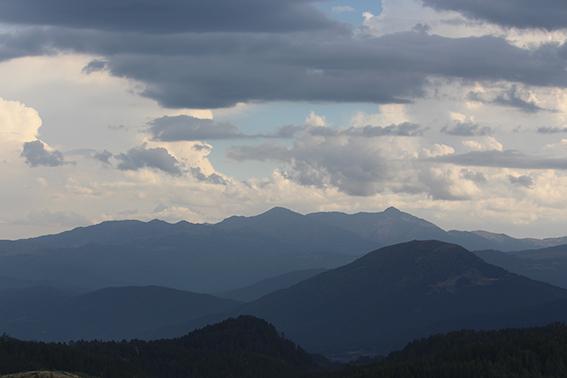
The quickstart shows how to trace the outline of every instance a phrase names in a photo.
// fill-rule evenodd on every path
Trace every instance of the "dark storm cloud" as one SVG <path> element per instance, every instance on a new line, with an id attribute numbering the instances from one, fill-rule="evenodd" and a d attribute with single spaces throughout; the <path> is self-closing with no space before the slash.
<path id="1" fill-rule="evenodd" d="M 209 119 L 201 119 L 190 116 L 183 115 L 179 116 L 167 116 L 150 121 L 149 133 L 154 139 L 168 142 L 177 141 L 188 141 L 243 138 L 248 137 L 239 131 L 238 127 L 228 123 L 219 123 Z"/>
<path id="2" fill-rule="evenodd" d="M 437 9 L 457 11 L 470 18 L 487 21 L 508 27 L 527 28 L 541 28 L 549 30 L 555 30 L 567 27 L 567 7 L 564 0 L 540 0 L 535 2 L 531 0 L 422 0 L 424 4 Z"/>
<path id="3" fill-rule="evenodd" d="M 23 148 L 21 155 L 25 160 L 26 164 L 32 167 L 46 166 L 49 167 L 57 167 L 66 164 L 62 153 L 58 151 L 49 151 L 44 143 L 39 140 L 30 142 L 24 143 Z"/>
<path id="4" fill-rule="evenodd" d="M 466 137 L 491 135 L 493 131 L 490 127 L 482 126 L 475 123 L 469 122 L 458 122 L 453 125 L 444 127 L 441 131 L 446 134 L 456 136 L 466 136 Z"/>
<path id="5" fill-rule="evenodd" d="M 521 169 L 544 170 L 567 170 L 567 159 L 561 158 L 550 158 L 535 156 L 531 156 L 515 150 L 499 151 L 478 151 L 455 155 L 449 155 L 430 159 L 428 160 L 444 163 L 448 163 L 463 166 L 472 166 L 502 168 Z"/>
<path id="6" fill-rule="evenodd" d="M 182 175 L 182 170 L 180 164 L 165 148 L 147 148 L 145 145 L 131 149 L 127 152 L 114 156 L 119 161 L 117 168 L 121 170 L 138 170 L 146 168 L 159 170 L 172 175 Z"/>
<path id="7" fill-rule="evenodd" d="M 270 32 L 280 32 L 335 28 L 341 28 L 338 24 L 330 20 L 313 6 L 314 0 L 281 0 L 275 1 L 255 0 L 87 0 L 1 0 L 0 5 L 0 21 L 17 24 L 55 26 L 74 28 L 123 31 L 133 31 L 149 33 L 214 32 L 223 31 Z"/>
<path id="8" fill-rule="evenodd" d="M 59 23 L 67 27 L 52 26 L 24 28 L 13 34 L 0 35 L 0 60 L 29 55 L 50 54 L 61 51 L 91 54 L 102 57 L 86 66 L 86 72 L 104 69 L 113 75 L 135 80 L 143 84 L 142 94 L 169 108 L 212 108 L 227 107 L 243 102 L 284 101 L 360 102 L 375 103 L 405 103 L 425 94 L 425 88 L 432 76 L 471 81 L 509 82 L 529 85 L 567 87 L 567 46 L 545 45 L 535 49 L 522 49 L 496 37 L 447 38 L 418 32 L 397 33 L 374 38 L 356 36 L 340 30 L 311 30 L 294 33 L 230 32 L 220 30 L 169 34 L 107 28 L 91 24 L 92 29 L 69 29 L 70 25 Z M 261 18 L 271 11 L 258 6 L 255 17 Z M 311 7 L 310 2 L 296 0 L 290 3 L 302 7 Z M 280 3 L 262 1 L 278 9 Z M 31 0 L 24 0 L 22 6 L 31 4 Z"/>
<path id="9" fill-rule="evenodd" d="M 414 33 L 401 33 L 370 39 L 304 40 L 291 41 L 286 38 L 269 41 L 260 46 L 258 41 L 249 46 L 250 41 L 240 40 L 244 53 L 227 51 L 218 54 L 176 55 L 119 55 L 110 60 L 109 69 L 115 75 L 135 79 L 146 84 L 145 95 L 155 99 L 166 107 L 226 107 L 240 102 L 285 100 L 294 101 L 364 102 L 377 103 L 402 103 L 422 94 L 429 77 L 440 76 L 470 80 L 509 81 L 542 86 L 567 86 L 567 78 L 564 72 L 566 60 L 558 54 L 557 48 L 545 47 L 531 51 L 512 46 L 501 39 L 489 37 L 453 39 Z M 489 61 L 484 56 L 492 56 Z M 157 71 L 151 67 L 161 67 Z"/>

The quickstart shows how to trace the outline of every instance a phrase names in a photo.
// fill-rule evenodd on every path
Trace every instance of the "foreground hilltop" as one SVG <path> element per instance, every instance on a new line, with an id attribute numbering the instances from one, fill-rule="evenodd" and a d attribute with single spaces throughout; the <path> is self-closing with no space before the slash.
<path id="1" fill-rule="evenodd" d="M 36 371 L 32 372 L 29 372 L 13 374 L 6 375 L 0 376 L 0 378 L 90 378 L 85 375 L 79 375 L 63 372 Z"/>
<path id="2" fill-rule="evenodd" d="M 457 377 L 462 378 L 554 378 L 567 376 L 567 325 L 556 324 L 540 328 L 524 329 L 513 329 L 483 332 L 473 331 L 463 331 L 451 333 L 447 335 L 439 335 L 413 342 L 401 351 L 392 354 L 387 358 L 375 363 L 349 367 L 330 374 L 322 374 L 319 378 L 449 378 Z"/>
<path id="3" fill-rule="evenodd" d="M 401 350 L 383 358 L 358 360 L 356 364 L 341 366 L 307 354 L 298 347 L 281 338 L 275 329 L 261 320 L 248 317 L 230 320 L 194 333 L 185 338 L 149 343 L 134 342 L 110 343 L 75 343 L 70 345 L 26 343 L 6 338 L 0 339 L 0 373 L 8 371 L 20 371 L 31 366 L 42 366 L 46 369 L 58 367 L 70 370 L 81 368 L 99 377 L 116 378 L 144 377 L 153 378 L 193 377 L 204 378 L 253 378 L 257 377 L 300 378 L 482 378 L 500 377 L 505 378 L 554 378 L 567 376 L 567 326 L 559 324 L 538 328 L 491 331 L 461 331 L 414 341 Z M 42 372 L 1 376 L 7 378 L 87 378 L 93 375 Z"/>
<path id="4" fill-rule="evenodd" d="M 262 320 L 251 317 L 239 317 L 197 330 L 181 338 L 148 342 L 136 341 L 114 343 L 110 342 L 79 342 L 68 344 L 49 344 L 20 341 L 6 337 L 0 338 L 0 374 L 37 370 L 75 371 L 98 377 L 118 378 L 135 377 L 185 378 L 190 377 L 224 378 L 228 377 L 243 378 L 271 377 L 276 378 L 296 377 L 300 374 L 317 370 L 322 359 L 314 357 L 280 335 L 274 327 Z"/>

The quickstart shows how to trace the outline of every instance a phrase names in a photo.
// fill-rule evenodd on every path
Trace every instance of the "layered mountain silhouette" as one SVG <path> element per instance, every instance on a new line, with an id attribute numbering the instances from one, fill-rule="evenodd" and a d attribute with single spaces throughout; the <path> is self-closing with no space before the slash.
<path id="1" fill-rule="evenodd" d="M 489 263 L 499 266 L 509 271 L 537 280 L 549 283 L 563 288 L 567 288 L 567 245 L 563 245 L 554 247 L 528 250 L 524 251 L 504 252 L 493 250 L 488 250 L 476 251 L 475 254 Z"/>
<path id="2" fill-rule="evenodd" d="M 341 213 L 319 213 L 304 215 L 282 208 L 275 208 L 265 213 L 250 217 L 231 217 L 217 224 L 193 224 L 186 222 L 171 224 L 156 220 L 150 222 L 130 221 L 107 222 L 58 234 L 17 241 L 0 241 L 0 288 L 47 286 L 87 291 L 113 286 L 140 286 L 155 285 L 199 292 L 215 293 L 226 292 L 294 271 L 335 268 L 380 247 L 413 240 L 435 239 L 461 245 L 471 250 L 492 249 L 506 251 L 554 246 L 567 241 L 562 239 L 517 239 L 485 232 L 468 232 L 446 231 L 427 221 L 392 208 L 380 213 L 345 214 Z"/>
<path id="3" fill-rule="evenodd" d="M 466 328 L 494 328 L 527 324 L 537 324 L 567 319 L 567 312 L 563 302 L 567 297 L 567 291 L 556 287 L 519 276 L 487 263 L 462 247 L 438 241 L 422 241 L 405 243 L 377 250 L 345 266 L 326 272 L 286 289 L 273 293 L 245 306 L 241 311 L 270 321 L 292 339 L 312 351 L 328 354 L 341 353 L 383 353 L 399 348 L 411 340 L 437 332 Z M 557 311 L 537 310 L 549 305 Z"/>
<path id="4" fill-rule="evenodd" d="M 113 340 L 144 338 L 154 330 L 173 324 L 177 324 L 212 314 L 223 313 L 234 310 L 239 306 L 240 302 L 215 297 L 210 295 L 200 294 L 171 289 L 149 286 L 151 287 L 131 287 L 109 288 L 84 294 L 76 295 L 49 288 L 35 288 L 0 291 L 0 300 L 3 304 L 0 310 L 0 331 L 22 339 L 56 341 L 64 341 L 84 339 Z"/>
<path id="5" fill-rule="evenodd" d="M 310 272 L 304 280 L 282 289 L 284 279 L 276 280 L 275 291 L 251 302 L 244 303 L 212 296 L 153 286 L 109 288 L 83 294 L 70 293 L 59 289 L 33 288 L 0 291 L 0 300 L 9 304 L 9 310 L 0 311 L 3 320 L 0 324 L 0 330 L 18 338 L 51 341 L 82 339 L 118 340 L 125 339 L 156 339 L 179 336 L 204 325 L 215 323 L 232 316 L 253 315 L 273 323 L 291 339 L 313 352 L 342 358 L 368 354 L 383 354 L 399 348 L 414 339 L 436 333 L 466 328 L 481 329 L 534 326 L 567 319 L 567 290 L 520 276 L 486 262 L 460 246 L 438 241 L 413 241 L 379 249 L 346 265 L 317 274 Z M 252 295 L 259 295 L 255 286 Z"/>
<path id="6" fill-rule="evenodd" d="M 219 297 L 227 298 L 243 302 L 250 302 L 260 298 L 266 295 L 279 290 L 288 288 L 300 282 L 315 276 L 324 272 L 326 270 L 320 269 L 311 269 L 291 272 L 271 278 L 263 280 L 252 285 L 234 290 L 218 294 Z"/>

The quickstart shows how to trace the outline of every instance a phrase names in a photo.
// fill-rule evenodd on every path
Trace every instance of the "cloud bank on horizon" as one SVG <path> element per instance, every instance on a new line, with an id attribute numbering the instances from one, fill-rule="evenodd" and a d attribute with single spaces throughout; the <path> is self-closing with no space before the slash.
<path id="1" fill-rule="evenodd" d="M 563 234 L 567 213 L 567 10 L 562 0 L 544 0 L 536 5 L 524 0 L 483 1 L 405 0 L 283 0 L 279 2 L 215 0 L 1 0 L 0 4 L 0 167 L 3 178 L 0 224 L 2 239 L 56 231 L 85 223 L 124 218 L 212 221 L 237 213 L 252 214 L 277 204 L 303 211 L 332 210 L 378 210 L 394 205 L 454 228 L 486 228 L 522 235 L 546 236 Z"/>

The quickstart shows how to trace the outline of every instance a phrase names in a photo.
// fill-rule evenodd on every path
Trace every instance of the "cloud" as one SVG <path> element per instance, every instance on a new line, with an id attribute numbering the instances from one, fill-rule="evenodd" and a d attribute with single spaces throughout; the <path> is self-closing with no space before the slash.
<path id="1" fill-rule="evenodd" d="M 426 129 L 419 125 L 407 122 L 399 124 L 395 124 L 387 126 L 376 126 L 370 125 L 345 128 L 341 129 L 328 127 L 301 125 L 290 125 L 279 128 L 275 134 L 271 135 L 269 133 L 263 137 L 290 138 L 301 133 L 314 136 L 337 137 L 344 136 L 365 138 L 394 137 L 418 137 L 424 135 Z"/>
<path id="2" fill-rule="evenodd" d="M 237 161 L 272 161 L 281 164 L 279 171 L 285 178 L 300 185 L 325 190 L 337 190 L 351 196 L 366 197 L 388 192 L 412 194 L 425 193 L 437 199 L 447 199 L 452 200 L 469 198 L 468 191 L 459 190 L 454 180 L 458 178 L 450 169 L 436 169 L 436 179 L 424 172 L 434 168 L 429 164 L 421 164 L 418 158 L 420 149 L 418 139 L 387 134 L 396 129 L 379 128 L 378 137 L 363 137 L 364 128 L 355 133 L 352 128 L 340 130 L 330 133 L 311 134 L 315 128 L 308 133 L 296 135 L 292 147 L 281 144 L 267 143 L 250 146 L 234 146 L 227 153 L 227 157 Z M 431 147 L 443 153 L 455 152 L 448 146 Z"/>
<path id="3" fill-rule="evenodd" d="M 540 28 L 550 30 L 554 30 L 567 28 L 567 9 L 563 0 L 541 0 L 537 2 L 537 7 L 534 7 L 534 2 L 529 0 L 501 1 L 485 0 L 422 0 L 424 4 L 441 10 L 450 10 L 459 12 L 470 18 L 491 22 L 507 27 L 528 28 Z"/>
<path id="4" fill-rule="evenodd" d="M 30 27 L 16 33 L 0 35 L 0 59 L 43 54 L 53 54 L 61 51 L 95 55 L 104 58 L 107 72 L 118 77 L 132 79 L 142 84 L 141 94 L 152 99 L 169 108 L 220 108 L 248 102 L 281 101 L 363 102 L 370 103 L 407 103 L 423 95 L 432 77 L 487 82 L 501 81 L 529 85 L 567 87 L 567 79 L 564 73 L 567 46 L 545 45 L 532 49 L 520 48 L 497 36 L 450 38 L 418 32 L 404 32 L 375 37 L 359 37 L 356 33 L 330 32 L 304 32 L 291 34 L 265 33 L 182 33 L 178 34 L 132 33 L 91 29 L 72 30 L 55 27 L 46 28 Z"/>
<path id="5" fill-rule="evenodd" d="M 305 125 L 307 126 L 314 127 L 323 127 L 327 125 L 327 121 L 325 117 L 317 114 L 313 111 L 306 117 L 305 121 Z"/>
<path id="6" fill-rule="evenodd" d="M 461 177 L 466 180 L 467 180 L 480 184 L 486 183 L 488 181 L 486 177 L 482 172 L 478 172 L 467 169 L 462 169 L 460 172 Z"/>
<path id="7" fill-rule="evenodd" d="M 180 164 L 175 157 L 168 152 L 167 149 L 159 147 L 157 148 L 147 148 L 145 145 L 133 148 L 126 152 L 115 156 L 115 157 L 119 162 L 117 166 L 118 169 L 127 171 L 130 170 L 138 170 L 146 168 L 159 170 L 172 175 L 182 175 L 182 169 Z"/>
<path id="8" fill-rule="evenodd" d="M 0 156 L 7 153 L 10 154 L 16 151 L 21 152 L 21 148 L 23 143 L 37 138 L 38 132 L 42 125 L 42 120 L 36 110 L 16 101 L 8 101 L 0 98 Z"/>
<path id="9" fill-rule="evenodd" d="M 434 144 L 434 145 L 428 148 L 424 148 L 422 151 L 421 155 L 427 158 L 442 156 L 453 154 L 455 153 L 455 149 L 453 147 L 443 144 Z"/>
<path id="10" fill-rule="evenodd" d="M 497 139 L 491 136 L 486 137 L 478 138 L 474 140 L 466 140 L 462 141 L 463 146 L 470 150 L 475 151 L 503 151 L 504 147 Z"/>
<path id="11" fill-rule="evenodd" d="M 550 134 L 567 133 L 567 127 L 541 127 L 537 129 L 537 132 L 541 134 Z"/>
<path id="12" fill-rule="evenodd" d="M 243 134 L 236 126 L 228 123 L 219 123 L 209 119 L 201 119 L 185 115 L 168 117 L 167 116 L 151 121 L 148 131 L 153 139 L 167 142 L 178 141 L 191 141 L 223 139 L 233 139 L 251 137 Z"/>
<path id="13" fill-rule="evenodd" d="M 39 140 L 24 143 L 21 155 L 25 160 L 26 164 L 32 167 L 46 166 L 47 167 L 57 167 L 66 164 L 62 153 L 58 151 L 50 149 L 46 144 Z"/>
<path id="14" fill-rule="evenodd" d="M 342 134 L 353 136 L 366 137 L 368 138 L 390 136 L 411 137 L 422 136 L 426 130 L 419 125 L 407 122 L 401 124 L 385 126 L 386 127 L 375 126 L 353 127 L 342 132 Z"/>
<path id="15" fill-rule="evenodd" d="M 484 136 L 491 135 L 493 132 L 490 127 L 483 127 L 475 123 L 469 122 L 457 122 L 453 125 L 444 127 L 441 131 L 446 134 L 456 136 L 468 136 L 466 137 L 475 136 Z"/>
<path id="16" fill-rule="evenodd" d="M 213 173 L 209 175 L 204 174 L 201 168 L 199 167 L 192 167 L 191 166 L 190 171 L 193 177 L 200 181 L 205 182 L 216 185 L 228 185 L 228 181 L 223 177 L 217 173 Z"/>
<path id="17" fill-rule="evenodd" d="M 447 163 L 464 166 L 472 166 L 502 168 L 542 170 L 567 170 L 567 159 L 561 158 L 549 158 L 545 157 L 531 156 L 515 150 L 493 151 L 475 151 L 463 154 L 450 155 L 429 159 L 441 163 Z"/>
<path id="18" fill-rule="evenodd" d="M 227 152 L 227 157 L 233 160 L 241 162 L 253 160 L 258 161 L 289 161 L 291 157 L 290 151 L 283 145 L 271 143 L 262 143 L 262 144 L 250 146 L 238 146 L 230 148 Z"/>
<path id="19" fill-rule="evenodd" d="M 332 11 L 336 13 L 351 13 L 356 11 L 356 9 L 351 6 L 345 5 L 336 5 L 331 8 Z"/>
<path id="20" fill-rule="evenodd" d="M 339 28 L 338 24 L 327 18 L 313 6 L 314 0 L 283 0 L 269 3 L 263 0 L 241 0 L 237 2 L 230 0 L 161 0 L 157 2 L 151 0 L 4 0 L 0 4 L 0 21 L 29 25 L 56 26 L 68 28 L 91 29 L 114 31 L 153 33 L 212 32 L 291 32 L 295 31 Z"/>
<path id="21" fill-rule="evenodd" d="M 508 178 L 511 184 L 519 186 L 526 188 L 531 189 L 535 186 L 535 182 L 533 178 L 531 176 L 525 175 L 517 176 L 509 175 Z"/>
<path id="22" fill-rule="evenodd" d="M 110 164 L 113 154 L 110 152 L 106 150 L 99 152 L 95 152 L 92 156 L 94 159 L 99 161 L 105 164 Z"/>
<path id="23" fill-rule="evenodd" d="M 91 61 L 82 69 L 82 73 L 89 74 L 101 71 L 106 69 L 108 62 L 103 60 L 96 59 Z"/>
<path id="24" fill-rule="evenodd" d="M 490 104 L 513 108 L 517 109 L 526 113 L 536 113 L 542 111 L 551 111 L 540 106 L 533 100 L 529 99 L 524 99 L 515 84 L 514 86 L 493 98 L 487 97 L 481 93 L 475 92 L 470 92 L 467 97 L 468 100 L 473 101 Z"/>

